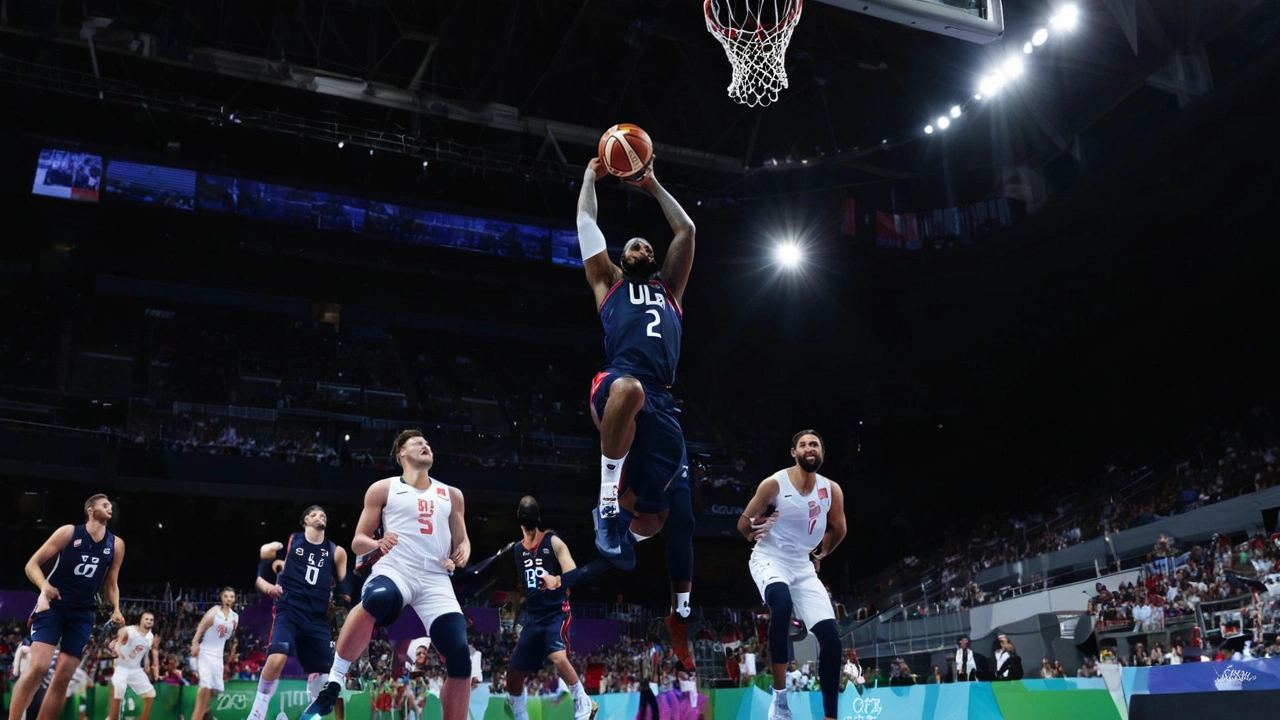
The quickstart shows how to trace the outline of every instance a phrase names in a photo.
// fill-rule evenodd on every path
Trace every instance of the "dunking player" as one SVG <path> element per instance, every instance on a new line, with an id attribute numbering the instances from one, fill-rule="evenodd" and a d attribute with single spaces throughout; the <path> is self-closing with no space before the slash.
<path id="1" fill-rule="evenodd" d="M 107 715 L 107 720 L 117 720 L 121 704 L 128 690 L 132 690 L 137 696 L 143 699 L 143 711 L 139 720 L 148 720 L 156 694 L 151 680 L 158 681 L 159 663 L 159 649 L 154 646 L 154 635 L 152 631 L 155 621 L 154 613 L 145 610 L 140 616 L 137 625 L 119 628 L 113 649 L 116 656 L 112 678 L 113 692 Z M 150 674 L 144 666 L 144 661 L 149 661 Z"/>
<path id="2" fill-rule="evenodd" d="M 232 609 L 236 598 L 235 589 L 225 586 L 220 593 L 220 604 L 209 609 L 202 618 L 193 637 L 189 656 L 196 658 L 199 684 L 191 720 L 202 720 L 209 710 L 212 695 L 223 692 L 225 671 L 224 652 L 227 641 L 231 641 L 234 654 L 235 642 L 235 633 L 238 626 L 238 614 Z"/>
<path id="3" fill-rule="evenodd" d="M 570 614 L 569 589 L 561 587 L 560 574 L 576 569 L 576 565 L 566 544 L 552 531 L 541 531 L 540 509 L 535 498 L 526 495 L 519 502 L 516 515 L 523 534 L 522 541 L 513 547 L 517 572 L 525 596 L 519 621 L 521 632 L 510 661 L 506 686 L 515 720 L 529 720 L 524 683 L 529 674 L 539 672 L 549 659 L 569 689 L 574 701 L 574 720 L 588 720 L 595 717 L 598 707 L 587 695 L 578 675 L 568 657 Z"/>
<path id="4" fill-rule="evenodd" d="M 274 585 L 260 575 L 255 582 L 259 592 L 275 599 L 272 626 L 268 642 L 267 658 L 261 672 L 257 692 L 247 720 L 264 720 L 288 656 L 294 653 L 307 673 L 321 673 L 331 663 L 333 655 L 331 634 L 327 617 L 332 587 L 345 579 L 347 559 L 345 550 L 326 538 L 327 514 L 319 505 L 312 505 L 305 510 L 300 521 L 304 531 L 293 533 L 286 544 L 275 542 L 262 546 L 261 559 L 279 558 L 285 562 Z"/>
<path id="5" fill-rule="evenodd" d="M 578 203 L 577 227 L 587 278 L 592 289 L 605 334 L 606 366 L 593 380 L 590 396 L 592 416 L 601 433 L 602 471 L 599 504 L 594 511 L 597 547 L 603 556 L 625 571 L 635 565 L 633 542 L 643 540 L 665 527 L 668 572 L 672 587 L 672 613 L 665 619 L 676 653 L 688 671 L 693 669 L 684 622 L 690 614 L 689 599 L 692 584 L 694 519 L 691 506 L 685 445 L 670 387 L 674 381 L 681 343 L 682 321 L 681 302 L 693 262 L 695 225 L 679 204 L 659 183 L 652 168 L 640 179 L 628 181 L 652 195 L 658 202 L 675 236 L 659 271 L 652 244 L 640 237 L 630 239 L 623 248 L 620 267 L 609 261 L 604 236 L 597 224 L 598 213 L 595 184 L 607 172 L 598 157 L 588 165 Z"/>
<path id="6" fill-rule="evenodd" d="M 124 542 L 105 528 L 113 514 L 113 506 L 106 495 L 96 494 L 85 502 L 86 523 L 77 526 L 67 525 L 57 528 L 25 565 L 26 576 L 41 590 L 31 617 L 31 647 L 29 664 L 13 688 L 9 711 L 10 720 L 22 718 L 50 668 L 55 648 L 62 647 L 38 715 L 38 720 L 53 720 L 61 715 L 67 699 L 67 687 L 78 666 L 92 633 L 97 605 L 95 596 L 100 589 L 112 608 L 111 622 L 121 627 L 126 623 L 119 609 L 118 573 L 125 553 Z M 41 568 L 52 562 L 54 566 L 47 578 Z"/>
<path id="7" fill-rule="evenodd" d="M 361 556 L 357 570 L 373 565 L 358 602 L 346 617 L 338 639 L 328 683 L 302 715 L 302 720 L 311 720 L 329 714 L 338 698 L 351 664 L 368 646 L 375 626 L 391 624 L 406 605 L 412 606 L 445 661 L 447 677 L 440 694 L 443 720 L 466 720 L 471 689 L 471 657 L 466 636 L 466 622 L 448 575 L 467 564 L 471 548 L 465 526 L 463 493 L 428 475 L 434 460 L 431 448 L 419 430 L 402 431 L 393 442 L 392 456 L 402 469 L 402 476 L 379 480 L 369 487 L 353 541 L 353 550 Z M 380 540 L 373 537 L 381 525 L 384 533 Z"/>
<path id="8" fill-rule="evenodd" d="M 774 688 L 768 720 L 789 720 L 791 715 L 787 701 L 786 674 L 792 613 L 805 623 L 819 644 L 819 678 L 825 719 L 832 720 L 836 717 L 841 665 L 841 649 L 834 611 L 828 594 L 817 574 L 821 559 L 831 553 L 847 533 L 840 485 L 817 473 L 826 452 L 821 437 L 813 430 L 803 430 L 792 437 L 791 453 L 797 463 L 763 480 L 738 521 L 738 530 L 755 544 L 748 567 L 770 612 L 769 636 Z M 768 507 L 776 507 L 776 511 L 765 516 Z"/>

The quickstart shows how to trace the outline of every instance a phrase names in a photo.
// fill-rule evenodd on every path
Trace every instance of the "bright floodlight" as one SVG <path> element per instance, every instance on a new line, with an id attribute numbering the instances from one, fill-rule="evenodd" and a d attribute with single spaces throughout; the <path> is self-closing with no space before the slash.
<path id="1" fill-rule="evenodd" d="M 1033 52 L 1033 47 L 1032 43 L 1028 41 L 1028 42 L 1024 43 L 1023 50 L 1024 54 L 1029 54 Z"/>
<path id="2" fill-rule="evenodd" d="M 1041 28 L 1034 32 L 1031 41 L 1032 44 L 1037 47 L 1042 46 L 1047 41 L 1048 35 L 1048 30 Z"/>
<path id="3" fill-rule="evenodd" d="M 799 247 L 793 242 L 780 243 L 775 251 L 778 262 L 785 267 L 792 268 L 798 266 L 801 260 L 801 252 Z"/>
<path id="4" fill-rule="evenodd" d="M 983 96 L 982 93 L 977 93 L 973 96 L 975 100 L 982 100 Z"/>
<path id="5" fill-rule="evenodd" d="M 1025 68 L 1022 58 L 1014 55 L 1006 60 L 1003 66 L 1004 73 L 1010 78 L 1015 78 L 1021 75 Z"/>
<path id="6" fill-rule="evenodd" d="M 979 86 L 980 94 L 989 96 L 995 94 L 1000 89 L 1004 82 L 1004 75 L 1000 72 L 996 72 L 985 77 L 980 81 Z"/>
<path id="7" fill-rule="evenodd" d="M 1053 27 L 1066 30 L 1074 28 L 1078 20 L 1079 12 L 1078 7 L 1073 4 L 1068 4 L 1060 9 L 1058 13 L 1051 18 L 1050 23 Z"/>
<path id="8" fill-rule="evenodd" d="M 937 119 L 936 123 L 939 129 L 944 130 L 948 128 L 950 124 L 950 119 L 946 116 L 941 116 Z"/>
<path id="9" fill-rule="evenodd" d="M 927 134 L 932 134 L 934 130 L 933 126 L 931 125 L 926 125 L 924 128 L 924 132 Z"/>
<path id="10" fill-rule="evenodd" d="M 960 106 L 956 105 L 951 108 L 950 113 L 951 118 L 958 118 L 962 114 L 962 110 Z"/>

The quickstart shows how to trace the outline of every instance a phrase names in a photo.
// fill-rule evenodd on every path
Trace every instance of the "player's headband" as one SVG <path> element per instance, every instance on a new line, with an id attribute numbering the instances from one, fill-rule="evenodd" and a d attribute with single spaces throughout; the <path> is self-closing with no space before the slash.
<path id="1" fill-rule="evenodd" d="M 643 238 L 637 237 L 628 241 L 623 248 L 623 253 L 629 250 L 636 244 L 642 244 L 651 251 L 653 248 L 651 244 Z"/>

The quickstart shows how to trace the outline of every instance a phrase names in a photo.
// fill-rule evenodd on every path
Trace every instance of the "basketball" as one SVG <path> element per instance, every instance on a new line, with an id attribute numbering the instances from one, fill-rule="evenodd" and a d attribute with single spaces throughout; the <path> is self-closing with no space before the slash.
<path id="1" fill-rule="evenodd" d="M 637 125 L 622 123 L 609 128 L 601 137 L 598 148 L 599 156 L 609 173 L 625 179 L 641 173 L 648 168 L 653 153 L 652 142 L 648 134 Z"/>

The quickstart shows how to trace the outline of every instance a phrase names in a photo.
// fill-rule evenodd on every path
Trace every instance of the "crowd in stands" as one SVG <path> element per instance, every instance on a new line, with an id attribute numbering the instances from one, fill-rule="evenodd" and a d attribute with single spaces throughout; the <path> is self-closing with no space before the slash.
<path id="1" fill-rule="evenodd" d="M 923 585 L 934 589 L 901 617 L 917 617 L 962 610 L 1008 598 L 1022 590 L 1014 587 L 984 588 L 973 580 L 978 571 L 1059 550 L 1110 532 L 1119 532 L 1204 507 L 1226 499 L 1280 485 L 1280 444 L 1276 438 L 1274 421 L 1268 410 L 1257 407 L 1247 422 L 1220 430 L 1212 444 L 1218 448 L 1212 459 L 1183 460 L 1158 469 L 1147 467 L 1127 473 L 1110 466 L 1107 477 L 1096 483 L 1098 494 L 1092 498 L 1073 495 L 1035 512 L 978 523 L 969 537 L 947 534 L 930 557 L 907 556 L 883 574 L 879 582 L 848 601 L 861 614 L 875 613 L 877 601 L 898 592 Z M 1023 579 L 1031 585 L 1043 585 L 1043 579 L 1035 575 Z"/>

